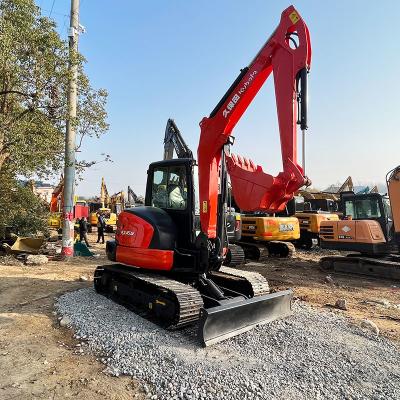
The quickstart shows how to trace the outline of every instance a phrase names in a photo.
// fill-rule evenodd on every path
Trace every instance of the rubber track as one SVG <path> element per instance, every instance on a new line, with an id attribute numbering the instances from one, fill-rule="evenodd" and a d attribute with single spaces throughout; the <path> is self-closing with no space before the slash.
<path id="1" fill-rule="evenodd" d="M 352 255 L 353 256 L 327 256 L 320 259 L 320 268 L 324 271 L 333 271 L 348 274 L 356 274 L 379 278 L 400 280 L 400 261 L 393 261 L 383 258 L 382 259 L 365 257 Z M 335 268 L 335 262 L 345 262 L 349 265 L 347 270 L 344 268 Z M 387 257 L 396 259 L 398 255 L 391 255 Z M 327 269 L 324 265 L 324 262 L 331 264 Z M 378 267 L 378 270 L 374 270 L 374 267 Z"/>
<path id="2" fill-rule="evenodd" d="M 167 328 L 178 328 L 189 324 L 198 320 L 199 316 L 200 308 L 203 307 L 203 301 L 199 291 L 189 285 L 159 275 L 147 274 L 142 272 L 131 270 L 127 270 L 124 268 L 117 268 L 120 266 L 118 265 L 103 266 L 102 268 L 110 269 L 109 267 L 115 267 L 111 269 L 115 274 L 116 272 L 126 276 L 130 279 L 134 278 L 136 280 L 142 281 L 173 293 L 175 296 L 179 304 L 179 320 Z"/>
<path id="3" fill-rule="evenodd" d="M 291 258 L 295 255 L 296 251 L 296 249 L 294 245 L 290 242 L 284 241 L 272 241 L 269 243 L 274 244 L 278 244 L 286 246 L 286 247 L 288 250 L 288 255 L 284 257 L 286 258 Z M 266 246 L 268 246 L 268 242 L 267 241 Z"/>
<path id="4" fill-rule="evenodd" d="M 225 274 L 229 276 L 236 276 L 241 278 L 245 278 L 251 285 L 254 293 L 254 297 L 264 295 L 270 292 L 268 281 L 260 274 L 255 272 L 239 270 L 227 267 L 221 267 L 218 272 Z"/>
<path id="5" fill-rule="evenodd" d="M 244 251 L 240 246 L 233 244 L 229 244 L 230 258 L 230 262 L 222 265 L 231 266 L 237 266 L 245 264 L 245 256 Z"/>
<path id="6" fill-rule="evenodd" d="M 269 252 L 267 248 L 264 244 L 262 244 L 251 242 L 237 242 L 236 245 L 238 245 L 244 249 L 245 255 L 246 253 L 246 248 L 251 250 L 249 252 L 253 251 L 251 249 L 256 249 L 257 253 L 258 251 L 258 256 L 254 257 L 248 257 L 249 259 L 257 261 L 266 261 L 269 257 Z"/>

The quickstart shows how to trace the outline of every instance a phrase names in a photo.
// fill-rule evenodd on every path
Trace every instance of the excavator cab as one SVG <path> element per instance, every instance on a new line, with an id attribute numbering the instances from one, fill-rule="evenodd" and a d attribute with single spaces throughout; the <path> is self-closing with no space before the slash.
<path id="1" fill-rule="evenodd" d="M 186 249 L 193 249 L 196 237 L 195 230 L 195 215 L 194 202 L 195 193 L 193 179 L 193 167 L 195 163 L 193 159 L 173 159 L 151 163 L 148 170 L 145 200 L 145 205 L 163 209 L 170 217 L 178 229 L 177 230 L 177 248 Z"/>
<path id="2" fill-rule="evenodd" d="M 377 221 L 380 225 L 387 242 L 391 241 L 393 223 L 391 213 L 391 209 L 389 199 L 387 196 L 383 196 L 378 193 L 369 193 L 367 194 L 361 194 L 343 195 L 341 199 L 343 212 L 347 219 L 356 220 L 370 220 Z"/>

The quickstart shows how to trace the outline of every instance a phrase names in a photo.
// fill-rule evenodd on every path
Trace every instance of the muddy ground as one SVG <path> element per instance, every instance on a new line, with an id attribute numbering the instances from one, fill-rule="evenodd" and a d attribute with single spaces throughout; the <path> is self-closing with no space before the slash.
<path id="1" fill-rule="evenodd" d="M 94 268 L 98 265 L 107 262 L 104 253 L 104 245 L 94 245 L 92 250 L 101 255 L 97 258 L 76 258 L 71 262 L 52 261 L 42 266 L 30 267 L 22 265 L 0 265 L 0 399 L 61 399 L 70 398 L 91 400 L 145 398 L 140 383 L 129 377 L 111 377 L 102 372 L 105 368 L 94 356 L 80 353 L 77 340 L 73 338 L 72 333 L 69 329 L 60 327 L 53 308 L 54 298 L 63 293 L 92 285 L 91 279 Z M 265 264 L 251 263 L 244 268 L 262 273 L 268 278 L 273 289 L 293 288 L 295 296 L 317 307 L 324 308 L 334 306 L 337 299 L 347 299 L 348 311 L 336 310 L 354 319 L 354 324 L 359 324 L 362 319 L 367 318 L 375 322 L 384 336 L 400 343 L 400 291 L 400 282 L 396 282 L 337 274 L 331 274 L 334 283 L 326 282 L 327 273 L 321 271 L 318 266 L 318 259 L 327 253 L 322 251 L 298 251 L 296 257 L 290 260 L 280 259 L 270 259 Z M 79 281 L 82 276 L 88 277 L 89 281 Z M 90 236 L 91 242 L 95 241 L 94 234 Z"/>

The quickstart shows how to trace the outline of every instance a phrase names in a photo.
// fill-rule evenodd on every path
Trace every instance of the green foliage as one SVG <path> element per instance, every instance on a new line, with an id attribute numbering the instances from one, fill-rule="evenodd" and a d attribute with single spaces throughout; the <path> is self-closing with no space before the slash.
<path id="1" fill-rule="evenodd" d="M 63 163 L 63 150 L 67 109 L 68 68 L 69 54 L 67 42 L 62 40 L 55 29 L 54 21 L 40 15 L 40 10 L 32 0 L 1 0 L 0 5 L 0 171 L 7 163 L 7 168 L 15 174 L 27 176 L 35 174 L 43 176 L 60 171 Z M 83 70 L 84 59 L 80 54 L 74 54 L 71 61 L 78 64 L 79 73 L 78 86 L 78 107 L 76 120 L 71 122 L 77 129 L 77 143 L 80 148 L 84 136 L 101 136 L 108 128 L 105 109 L 107 93 L 104 89 L 94 90 Z M 92 162 L 80 161 L 79 166 L 90 166 Z"/>
<path id="2" fill-rule="evenodd" d="M 66 122 L 68 113 L 67 94 L 69 76 L 69 62 L 76 63 L 79 72 L 78 83 L 78 104 L 76 120 L 69 122 L 77 129 L 77 148 L 81 147 L 83 138 L 88 136 L 99 137 L 108 130 L 106 110 L 107 93 L 104 89 L 97 90 L 92 88 L 83 68 L 85 61 L 80 54 L 69 55 L 68 43 L 60 38 L 53 21 L 43 16 L 33 0 L 0 0 L 0 216 L 0 229 L 6 225 L 15 225 L 23 235 L 47 230 L 48 205 L 44 204 L 29 188 L 21 187 L 17 182 L 17 177 L 60 175 L 63 165 Z M 78 168 L 83 168 L 93 165 L 93 161 L 77 161 Z"/>
<path id="3" fill-rule="evenodd" d="M 34 234 L 41 232 L 46 235 L 48 231 L 47 222 L 49 211 L 48 205 L 41 200 L 38 196 L 33 193 L 30 187 L 22 187 L 14 178 L 10 178 L 10 174 L 7 173 L 7 167 L 0 172 L 0 214 L 2 217 L 0 221 L 0 235 L 3 235 L 5 226 L 11 226 L 16 227 L 22 236 Z"/>

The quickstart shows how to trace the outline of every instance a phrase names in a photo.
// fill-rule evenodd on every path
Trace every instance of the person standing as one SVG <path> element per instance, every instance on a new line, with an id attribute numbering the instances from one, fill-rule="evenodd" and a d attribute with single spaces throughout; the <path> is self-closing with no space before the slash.
<path id="1" fill-rule="evenodd" d="M 98 221 L 97 225 L 98 235 L 97 243 L 99 243 L 101 238 L 103 245 L 105 242 L 104 235 L 104 231 L 106 223 L 105 224 L 105 219 L 102 213 L 99 213 L 98 216 Z"/>
<path id="2" fill-rule="evenodd" d="M 79 222 L 79 228 L 80 238 L 80 242 L 84 241 L 87 247 L 91 247 L 90 246 L 88 242 L 87 232 L 88 230 L 88 225 L 86 219 L 86 217 L 82 217 Z"/>

